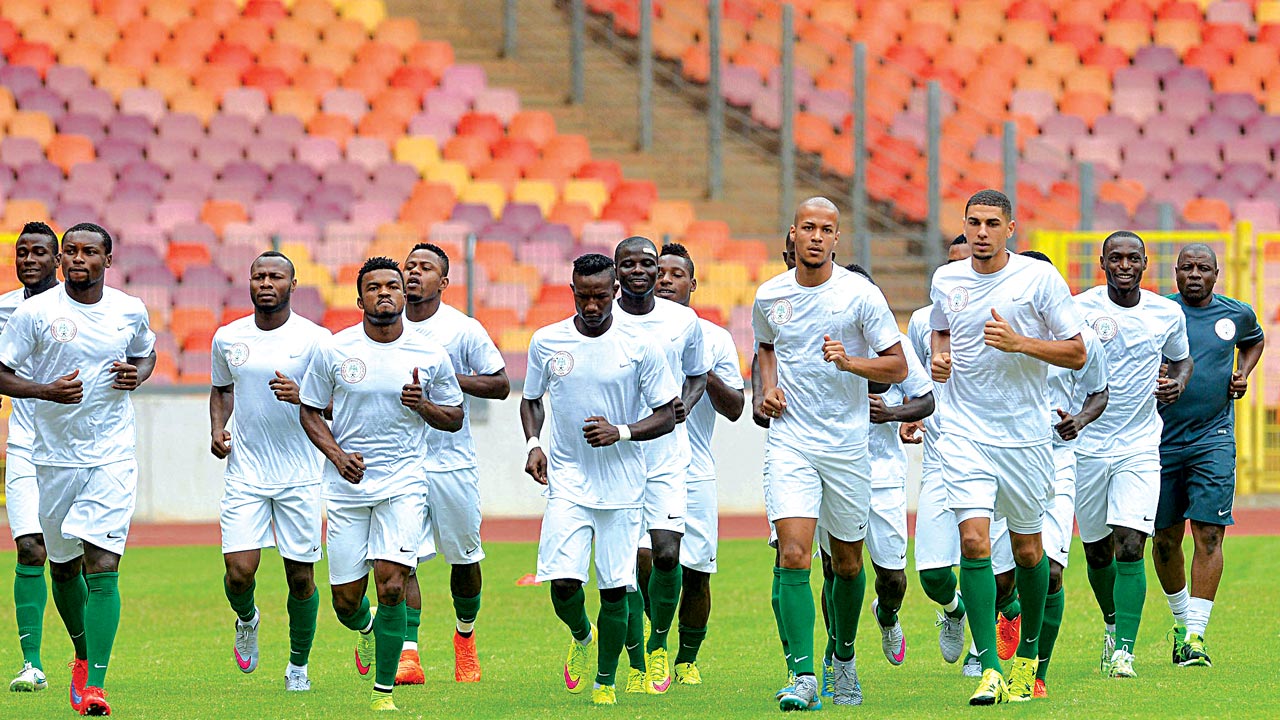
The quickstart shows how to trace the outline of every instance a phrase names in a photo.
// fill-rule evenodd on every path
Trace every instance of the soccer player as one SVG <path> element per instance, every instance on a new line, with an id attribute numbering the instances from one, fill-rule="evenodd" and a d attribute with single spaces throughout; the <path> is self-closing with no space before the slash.
<path id="1" fill-rule="evenodd" d="M 456 433 L 463 426 L 463 397 L 445 348 L 403 325 L 404 278 L 396 261 L 380 256 L 366 260 L 357 278 L 358 305 L 364 312 L 362 323 L 338 332 L 316 350 L 302 382 L 300 419 L 307 435 L 327 460 L 324 469 L 328 507 L 328 547 L 333 608 L 343 625 L 357 632 L 356 663 L 360 675 L 376 672 L 370 705 L 373 710 L 396 710 L 392 695 L 406 629 L 404 590 L 411 568 L 415 567 L 425 532 L 427 484 L 422 470 L 429 452 L 427 427 Z M 376 617 L 372 616 L 366 590 L 372 567 L 378 602 Z M 332 430 L 323 414 L 332 402 Z"/>
<path id="2" fill-rule="evenodd" d="M 648 476 L 645 491 L 645 525 L 648 535 L 639 542 L 638 591 L 629 597 L 627 646 L 631 667 L 626 691 L 663 695 L 672 684 L 666 644 L 680 598 L 682 573 L 680 548 L 687 510 L 687 485 L 692 452 L 685 422 L 687 411 L 698 403 L 705 391 L 710 368 L 697 315 L 691 309 L 655 296 L 658 273 L 658 251 L 650 239 L 632 236 L 617 244 L 614 260 L 621 290 L 612 315 L 617 324 L 659 340 L 672 376 L 683 382 L 680 401 L 676 406 L 677 427 L 673 432 L 643 446 Z M 643 637 L 644 604 L 647 598 L 652 630 L 641 654 L 639 650 Z M 643 669 L 643 681 L 637 674 Z"/>
<path id="3" fill-rule="evenodd" d="M 711 444 L 717 413 L 732 422 L 741 416 L 745 402 L 739 358 L 729 331 L 705 319 L 699 318 L 710 366 L 705 396 L 688 412 L 687 424 L 692 452 L 688 484 L 686 534 L 681 544 L 682 592 L 679 608 L 679 646 L 674 665 L 677 683 L 693 685 L 702 683 L 696 656 L 706 636 L 711 605 L 710 576 L 716 572 L 716 554 L 718 539 L 718 515 L 716 487 L 716 466 Z M 694 262 L 683 245 L 672 243 L 663 246 L 659 260 L 659 276 L 655 296 L 687 307 L 697 286 Z"/>
<path id="4" fill-rule="evenodd" d="M 950 384 L 940 417 L 939 453 L 949 461 L 941 469 L 948 499 L 959 526 L 961 549 L 960 585 L 983 673 L 970 705 L 1029 700 L 1033 693 L 1039 639 L 1048 588 L 1049 566 L 1041 542 L 1041 528 L 1054 478 L 1050 428 L 1044 417 L 1048 407 L 1047 368 L 1050 364 L 1077 369 L 1085 365 L 1086 351 L 1066 282 L 1050 265 L 1009 253 L 1006 244 L 1016 228 L 1008 198 L 995 190 L 982 190 L 968 199 L 965 211 L 965 233 L 973 252 L 969 262 L 948 264 L 935 271 L 931 287 L 932 379 Z M 1005 515 L 1016 565 L 1015 578 L 1022 606 L 1022 632 L 1008 681 L 1002 676 L 995 638 L 996 586 L 992 571 L 990 524 L 994 513 Z"/>
<path id="5" fill-rule="evenodd" d="M 329 332 L 291 311 L 290 300 L 296 285 L 294 266 L 286 256 L 269 250 L 258 257 L 249 267 L 249 292 L 255 313 L 219 328 L 212 339 L 210 407 L 212 455 L 227 460 L 220 518 L 225 569 L 224 590 L 236 618 L 234 652 L 238 668 L 246 674 L 256 670 L 259 660 L 258 635 L 260 616 L 255 601 L 255 578 L 261 559 L 261 548 L 277 547 L 284 564 L 288 593 L 286 605 L 289 616 L 290 659 L 285 672 L 286 691 L 309 691 L 308 661 L 316 626 L 319 603 L 312 565 L 321 558 L 321 483 L 323 458 L 310 442 L 299 421 L 299 379 L 303 376 L 318 346 L 331 336 Z"/>
<path id="6" fill-rule="evenodd" d="M 1100 670 L 1115 678 L 1136 677 L 1133 654 L 1146 593 L 1144 553 L 1146 537 L 1153 533 L 1160 492 L 1160 465 L 1159 448 L 1162 424 L 1156 404 L 1177 402 L 1194 367 L 1187 342 L 1186 319 L 1179 304 L 1140 287 L 1148 262 L 1142 239 L 1130 231 L 1117 231 L 1104 240 L 1099 258 L 1107 283 L 1077 295 L 1076 304 L 1100 340 L 1107 356 L 1109 397 L 1104 413 L 1081 432 L 1076 451 L 1076 517 L 1085 551 L 1089 580 L 1106 624 Z M 1161 377 L 1162 358 L 1168 361 L 1168 377 Z"/>
<path id="7" fill-rule="evenodd" d="M 1095 333 L 1086 325 L 1081 333 L 1086 345 L 1087 357 L 1085 366 L 1078 371 L 1050 365 L 1048 381 L 1051 399 L 1050 423 L 1053 427 L 1054 478 L 1053 493 L 1042 534 L 1044 548 L 1050 564 L 1050 579 L 1039 644 L 1038 663 L 1033 697 L 1047 697 L 1047 671 L 1062 621 L 1065 599 L 1062 582 L 1063 571 L 1067 567 L 1073 530 L 1076 462 L 1075 442 L 1080 430 L 1098 418 L 1106 407 L 1108 397 L 1106 355 Z M 1022 252 L 1022 256 L 1053 263 L 1045 254 L 1032 250 Z"/>
<path id="8" fill-rule="evenodd" d="M 859 705 L 861 697 L 852 648 L 866 582 L 861 555 L 870 512 L 871 478 L 867 449 L 869 421 L 868 381 L 891 383 L 904 381 L 908 372 L 899 332 L 882 293 L 866 279 L 836 266 L 831 258 L 839 235 L 839 212 L 826 198 L 810 198 L 798 206 L 792 230 L 797 254 L 797 269 L 765 282 L 757 292 L 752 313 L 764 390 L 763 412 L 771 419 L 765 455 L 765 497 L 769 520 L 775 524 L 781 558 L 779 605 L 796 682 L 778 700 L 782 710 L 816 709 L 822 705 L 814 669 L 813 635 L 815 612 L 809 581 L 814 528 L 820 524 L 830 537 L 834 579 L 830 603 L 835 611 L 832 623 L 836 637 L 834 703 Z"/>
<path id="9" fill-rule="evenodd" d="M 9 425 L 5 467 L 5 492 L 8 521 L 17 551 L 14 585 L 14 606 L 20 645 L 24 661 L 22 669 L 9 685 L 10 691 L 29 692 L 44 690 L 47 684 L 40 655 L 44 616 L 48 592 L 44 577 L 46 553 L 39 517 L 39 492 L 32 457 L 35 431 L 32 400 L 14 400 Z M 58 286 L 57 269 L 60 261 L 57 234 L 43 222 L 29 222 L 24 226 L 15 243 L 15 270 L 22 287 L 0 296 L 0 331 L 22 301 Z M 31 377 L 29 366 L 18 369 L 27 380 Z"/>
<path id="10" fill-rule="evenodd" d="M 468 407 L 464 397 L 464 418 L 462 430 L 452 434 L 429 428 L 428 437 L 433 451 L 427 456 L 426 472 L 431 536 L 424 539 L 423 559 L 441 551 L 450 567 L 450 587 L 456 622 L 453 640 L 456 682 L 477 682 L 482 678 L 473 629 L 480 608 L 482 580 L 480 562 L 484 556 L 480 538 L 481 512 L 475 442 L 470 431 Z M 445 347 L 448 352 L 464 396 L 501 400 L 510 393 L 510 385 L 502 356 L 480 323 L 442 301 L 442 292 L 449 287 L 449 259 L 445 251 L 436 245 L 421 242 L 412 249 L 404 264 L 407 304 L 405 312 L 405 324 Z M 425 680 L 417 648 L 422 602 L 417 573 L 410 575 L 406 588 L 407 631 L 396 680 L 398 684 L 422 684 Z"/>
<path id="11" fill-rule="evenodd" d="M 147 380 L 155 367 L 155 336 L 150 329 L 147 310 L 140 300 L 104 284 L 106 270 L 111 265 L 112 237 L 103 227 L 83 222 L 65 231 L 61 247 L 62 287 L 26 300 L 14 311 L 0 336 L 0 394 L 43 401 L 33 404 L 34 436 L 32 457 L 40 490 L 39 516 L 50 567 L 53 599 L 76 650 L 69 696 L 72 707 L 83 715 L 107 715 L 112 711 L 103 688 L 120 616 L 118 570 L 135 504 L 137 477 L 134 413 L 129 393 Z M 17 374 L 16 369 L 29 368 L 30 378 Z"/>
<path id="12" fill-rule="evenodd" d="M 574 317 L 540 329 L 532 337 L 520 415 L 528 449 L 525 472 L 546 488 L 547 503 L 539 539 L 537 580 L 550 582 L 552 608 L 573 634 L 562 672 L 567 691 L 577 694 L 585 689 L 589 647 L 598 640 L 597 674 L 592 689 L 593 704 L 616 704 L 615 674 L 628 629 L 628 593 L 636 584 L 636 552 L 642 529 L 647 472 L 641 442 L 671 433 L 676 426 L 675 408 L 680 390 L 657 341 L 618 322 L 613 304 L 618 287 L 613 261 L 600 254 L 585 254 L 574 261 L 571 285 L 576 309 Z M 600 608 L 595 628 L 586 615 L 583 587 L 589 576 L 593 539 Z M 549 455 L 541 449 L 540 436 L 545 419 L 544 396 L 549 397 L 551 408 Z"/>
<path id="13" fill-rule="evenodd" d="M 1172 663 L 1184 666 L 1211 666 L 1204 637 L 1223 568 L 1222 542 L 1227 526 L 1231 525 L 1235 482 L 1235 443 L 1233 401 L 1242 398 L 1248 388 L 1248 380 L 1260 359 L 1266 342 L 1253 309 L 1243 302 L 1213 293 L 1219 269 L 1216 254 L 1209 246 L 1195 243 L 1181 249 L 1174 270 L 1179 293 L 1169 296 L 1185 315 L 1190 350 L 1195 368 L 1178 403 L 1160 406 L 1162 421 L 1160 498 L 1155 518 L 1154 557 L 1156 571 L 1175 619 Z M 1191 525 L 1194 542 L 1190 595 L 1187 586 L 1182 543 L 1187 519 Z"/>

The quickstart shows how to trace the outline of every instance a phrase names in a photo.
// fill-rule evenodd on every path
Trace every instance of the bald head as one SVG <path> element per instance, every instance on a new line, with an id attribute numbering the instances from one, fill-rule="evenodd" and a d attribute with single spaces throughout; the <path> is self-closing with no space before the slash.
<path id="1" fill-rule="evenodd" d="M 631 236 L 623 240 L 616 246 L 614 259 L 616 263 L 620 262 L 622 255 L 630 252 L 635 251 L 651 255 L 656 259 L 658 256 L 658 250 L 654 242 L 646 237 L 638 236 Z"/>
<path id="2" fill-rule="evenodd" d="M 824 197 L 818 196 L 814 196 L 805 200 L 798 205 L 792 222 L 798 226 L 801 214 L 806 208 L 820 209 L 834 214 L 838 227 L 839 215 L 839 209 L 833 202 Z"/>
<path id="3" fill-rule="evenodd" d="M 1111 245 L 1117 241 L 1124 240 L 1135 241 L 1145 254 L 1145 244 L 1141 237 L 1132 231 L 1120 230 L 1112 233 L 1104 239 L 1102 247 L 1102 253 L 1104 256 L 1109 252 Z"/>
<path id="4" fill-rule="evenodd" d="M 1185 258 L 1192 256 L 1197 258 L 1206 257 L 1211 261 L 1214 269 L 1218 269 L 1218 261 L 1215 250 L 1209 245 L 1202 243 L 1191 243 L 1180 249 L 1176 262 L 1180 265 Z"/>

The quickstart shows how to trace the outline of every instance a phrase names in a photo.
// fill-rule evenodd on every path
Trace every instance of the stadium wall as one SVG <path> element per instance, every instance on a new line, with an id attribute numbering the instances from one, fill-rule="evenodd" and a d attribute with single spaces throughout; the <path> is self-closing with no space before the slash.
<path id="1" fill-rule="evenodd" d="M 135 522 L 217 522 L 224 464 L 209 453 L 208 391 L 176 390 L 141 391 L 135 395 L 140 473 Z M 524 442 L 519 426 L 519 394 L 504 401 L 472 401 L 472 429 L 480 453 L 481 491 L 485 517 L 537 517 L 543 513 L 544 502 L 539 489 L 523 472 Z M 761 478 L 765 433 L 745 416 L 735 423 L 719 422 L 713 446 L 719 463 L 719 506 L 723 514 L 757 515 L 764 514 Z M 918 485 L 919 446 L 912 446 L 912 477 L 908 479 L 908 507 L 914 511 Z"/>

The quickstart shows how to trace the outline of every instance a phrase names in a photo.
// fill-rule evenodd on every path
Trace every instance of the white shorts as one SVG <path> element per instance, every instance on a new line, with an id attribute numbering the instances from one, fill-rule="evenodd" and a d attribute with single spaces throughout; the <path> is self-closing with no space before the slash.
<path id="1" fill-rule="evenodd" d="M 978 443 L 964 436 L 948 433 L 938 439 L 938 451 L 946 460 L 942 467 L 942 475 L 948 498 L 948 507 L 954 511 L 983 511 L 1007 518 L 1010 531 L 1026 534 L 1040 533 L 1043 522 L 1043 517 L 1052 497 L 1053 471 L 1052 445 L 1048 442 L 1028 447 L 1000 447 Z"/>
<path id="2" fill-rule="evenodd" d="M 595 543 L 595 566 L 598 589 L 625 587 L 629 592 L 636 589 L 636 555 L 644 512 L 642 508 L 604 509 L 588 508 L 560 498 L 549 498 L 544 512 L 538 548 L 537 581 L 543 582 L 559 579 L 572 579 L 586 584 L 589 579 L 593 539 Z"/>
<path id="3" fill-rule="evenodd" d="M 958 526 L 953 512 L 946 507 L 947 497 L 946 489 L 941 480 L 941 468 L 924 466 L 916 516 L 914 556 L 917 571 L 956 566 L 960 563 L 961 553 Z M 991 554 L 994 574 L 1001 574 L 1015 568 L 1006 520 L 1002 518 L 992 519 L 990 530 Z"/>
<path id="4" fill-rule="evenodd" d="M 419 558 L 424 561 L 439 552 L 449 565 L 466 565 L 480 562 L 485 557 L 480 537 L 481 513 L 478 469 L 473 467 L 444 471 L 428 471 L 426 475 L 428 487 L 427 502 L 427 526 L 431 529 L 425 536 Z"/>
<path id="5" fill-rule="evenodd" d="M 1110 458 L 1078 455 L 1076 466 L 1076 517 L 1083 543 L 1095 542 L 1107 537 L 1115 526 L 1131 528 L 1149 535 L 1153 534 L 1155 516 L 1159 500 L 1161 468 L 1158 449 L 1153 448 L 1118 458 Z"/>
<path id="6" fill-rule="evenodd" d="M 1075 504 L 1075 488 L 1076 456 L 1071 446 L 1054 445 L 1055 470 L 1054 495 L 1046 514 L 1046 520 L 1042 532 L 1042 542 L 1046 555 L 1052 560 L 1065 568 L 1067 564 L 1073 531 Z"/>
<path id="7" fill-rule="evenodd" d="M 651 468 L 645 484 L 643 504 L 643 513 L 644 525 L 641 532 L 651 530 L 667 530 L 684 534 L 687 511 L 687 480 L 688 462 L 669 461 L 657 468 Z"/>
<path id="8" fill-rule="evenodd" d="M 870 521 L 866 541 L 866 546 L 874 565 L 891 570 L 903 570 L 906 566 L 907 532 L 906 489 L 899 487 L 872 488 Z"/>
<path id="9" fill-rule="evenodd" d="M 25 536 L 42 533 L 39 517 L 39 490 L 36 477 L 36 470 L 31 460 L 29 451 L 9 447 L 7 451 L 5 470 L 5 491 L 6 511 L 13 539 Z"/>
<path id="10" fill-rule="evenodd" d="M 704 573 L 713 574 L 717 571 L 716 559 L 718 539 L 718 510 L 716 481 L 712 479 L 702 479 L 689 482 L 687 486 L 687 512 L 685 526 L 685 533 L 680 546 L 680 562 L 682 566 Z"/>
<path id="11" fill-rule="evenodd" d="M 858 451 L 825 455 L 807 453 L 795 448 L 767 445 L 765 450 L 764 473 L 766 477 L 765 500 L 769 520 L 774 522 L 783 518 L 815 518 L 824 529 L 838 539 L 847 542 L 861 541 L 866 536 L 871 504 L 871 482 L 869 460 L 864 450 L 859 458 Z"/>
<path id="12" fill-rule="evenodd" d="M 379 501 L 328 500 L 328 536 L 329 574 L 331 585 L 341 585 L 359 580 L 367 575 L 376 560 L 388 561 L 411 568 L 415 567 L 425 531 L 426 497 L 423 492 L 412 492 Z"/>
<path id="13" fill-rule="evenodd" d="M 100 466 L 84 468 L 49 466 L 37 466 L 36 472 L 40 488 L 39 517 L 49 561 L 65 563 L 83 555 L 85 542 L 117 555 L 123 555 L 132 516 L 135 508 L 138 467 L 135 459 L 126 459 Z"/>
<path id="14" fill-rule="evenodd" d="M 315 563 L 321 559 L 322 511 L 321 484 L 261 488 L 237 479 L 226 479 L 221 503 L 220 521 L 223 554 L 276 547 L 282 557 L 299 563 Z"/>

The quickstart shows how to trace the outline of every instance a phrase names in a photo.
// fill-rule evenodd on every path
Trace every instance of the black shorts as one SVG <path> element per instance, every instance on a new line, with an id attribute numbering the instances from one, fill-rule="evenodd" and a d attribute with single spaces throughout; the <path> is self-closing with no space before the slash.
<path id="1" fill-rule="evenodd" d="M 1177 448 L 1161 448 L 1161 489 L 1155 524 L 1157 530 L 1174 526 L 1188 520 L 1215 525 L 1228 526 L 1233 524 L 1232 511 L 1236 480 L 1236 450 L 1234 442 L 1212 442 Z"/>

